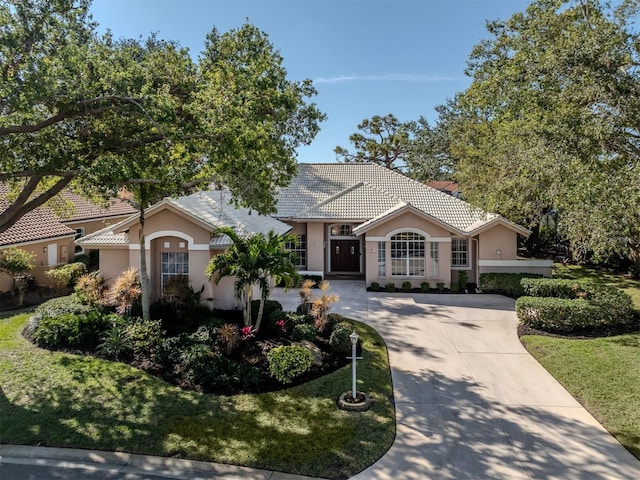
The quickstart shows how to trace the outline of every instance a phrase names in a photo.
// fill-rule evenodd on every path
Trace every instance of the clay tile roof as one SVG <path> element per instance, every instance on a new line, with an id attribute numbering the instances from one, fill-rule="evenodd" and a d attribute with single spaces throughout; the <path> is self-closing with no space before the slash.
<path id="1" fill-rule="evenodd" d="M 70 191 L 66 190 L 61 193 L 62 198 L 73 205 L 72 210 L 67 216 L 63 215 L 62 221 L 67 222 L 105 218 L 110 217 L 130 215 L 136 213 L 136 209 L 127 202 L 119 199 L 111 199 L 106 207 L 99 206 L 83 197 Z"/>
<path id="2" fill-rule="evenodd" d="M 0 233 L 0 246 L 4 246 L 52 238 L 75 235 L 75 231 L 61 223 L 50 209 L 41 207 L 27 213 L 5 232 Z M 0 212 L 4 211 L 11 204 L 5 199 L 0 199 Z"/>
<path id="3" fill-rule="evenodd" d="M 279 191 L 276 218 L 306 218 L 307 212 L 317 213 L 316 219 L 333 219 L 340 209 L 346 208 L 345 202 L 334 210 L 324 207 L 323 204 L 342 192 L 350 192 L 344 199 L 357 195 L 357 207 L 362 213 L 361 218 L 371 218 L 378 215 L 402 201 L 454 228 L 459 231 L 469 231 L 470 227 L 477 228 L 478 223 L 488 222 L 495 218 L 495 214 L 487 213 L 459 199 L 398 173 L 372 163 L 342 163 L 322 164 L 300 163 L 298 173 L 289 185 Z M 381 209 L 377 204 L 384 197 L 388 197 Z M 360 183 L 367 187 L 351 190 Z M 390 199 L 394 199 L 393 205 L 389 205 Z"/>

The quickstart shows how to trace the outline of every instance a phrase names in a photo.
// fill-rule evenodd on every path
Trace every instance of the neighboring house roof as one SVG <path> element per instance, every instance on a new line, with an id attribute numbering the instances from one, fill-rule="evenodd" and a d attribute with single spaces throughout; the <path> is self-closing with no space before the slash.
<path id="1" fill-rule="evenodd" d="M 6 246 L 27 243 L 47 239 L 51 239 L 70 236 L 75 236 L 75 231 L 61 223 L 52 210 L 44 207 L 39 207 L 29 212 L 19 219 L 15 224 L 5 231 L 0 234 L 0 246 Z M 0 212 L 6 210 L 10 204 L 8 200 L 0 198 Z"/>
<path id="2" fill-rule="evenodd" d="M 458 184 L 450 180 L 432 180 L 426 184 L 431 187 L 451 195 L 453 195 L 459 192 L 459 188 Z"/>
<path id="3" fill-rule="evenodd" d="M 155 204 L 145 211 L 145 217 L 149 218 L 153 214 L 165 209 L 169 209 L 179 212 L 204 228 L 213 232 L 221 227 L 231 227 L 241 236 L 245 236 L 272 231 L 278 234 L 284 234 L 291 230 L 290 226 L 272 217 L 259 214 L 249 209 L 242 207 L 235 208 L 228 190 L 209 190 L 178 198 L 166 198 Z M 88 247 L 111 246 L 115 247 L 129 245 L 128 228 L 138 222 L 138 216 L 134 215 L 123 221 L 84 237 L 76 242 L 79 245 Z M 232 244 L 231 240 L 225 235 L 214 235 L 211 240 L 210 247 L 215 248 L 224 248 Z"/>
<path id="4" fill-rule="evenodd" d="M 29 212 L 21 218 L 11 227 L 0 235 L 0 246 L 5 246 L 76 235 L 75 230 L 65 225 L 67 223 L 129 215 L 136 210 L 123 200 L 114 199 L 110 201 L 108 206 L 104 207 L 97 206 L 88 200 L 68 190 L 64 190 L 60 194 L 61 199 L 69 204 L 69 212 L 57 214 L 53 209 L 45 206 L 39 207 Z M 0 212 L 4 211 L 10 204 L 6 197 L 8 192 L 6 185 L 0 183 Z"/>
<path id="5" fill-rule="evenodd" d="M 409 205 L 426 215 L 435 219 L 455 232 L 469 234 L 489 223 L 498 221 L 527 236 L 529 231 L 504 219 L 497 214 L 487 213 L 461 200 L 398 173 L 375 164 L 367 163 L 343 163 L 321 164 L 301 163 L 297 174 L 289 185 L 279 191 L 276 217 L 281 219 L 322 220 L 362 220 L 371 221 L 380 216 L 388 216 L 390 212 L 400 211 L 404 206 Z"/>
<path id="6" fill-rule="evenodd" d="M 62 222 L 73 222 L 107 218 L 112 217 L 121 217 L 126 215 L 130 215 L 136 212 L 136 209 L 127 202 L 123 200 L 115 198 L 110 200 L 106 206 L 100 206 L 68 190 L 61 192 L 61 197 L 72 205 L 72 210 L 67 214 L 61 214 Z"/>

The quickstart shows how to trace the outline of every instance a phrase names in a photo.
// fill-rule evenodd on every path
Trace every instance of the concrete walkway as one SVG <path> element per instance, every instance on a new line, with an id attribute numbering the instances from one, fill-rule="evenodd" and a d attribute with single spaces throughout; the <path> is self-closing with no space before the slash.
<path id="1" fill-rule="evenodd" d="M 379 461 L 356 476 L 353 480 L 494 479 L 640 479 L 640 462 L 629 453 L 549 374 L 524 349 L 517 338 L 514 300 L 494 295 L 415 295 L 365 292 L 363 281 L 332 280 L 332 290 L 342 296 L 334 311 L 369 324 L 378 330 L 387 343 L 391 363 L 397 418 L 397 437 L 391 448 Z M 0 478 L 46 478 L 35 468 L 50 465 L 61 469 L 47 476 L 58 478 L 106 478 L 110 479 L 185 478 L 292 480 L 304 477 L 237 467 L 167 458 L 62 449 L 0 446 Z M 271 297 L 281 302 L 286 309 L 295 309 L 299 301 L 298 292 L 276 289 Z M 15 477 L 2 466 L 19 465 L 34 466 L 34 476 Z M 58 473 L 68 467 L 68 476 Z"/>
<path id="2" fill-rule="evenodd" d="M 389 351 L 397 416 L 397 435 L 393 446 L 379 461 L 353 478 L 357 480 L 382 479 L 590 479 L 640 479 L 640 462 L 625 449 L 547 372 L 523 348 L 517 336 L 517 320 L 512 299 L 496 295 L 445 295 L 365 293 L 362 282 L 332 281 L 332 290 L 342 295 L 336 310 L 344 315 L 370 324 L 384 337 Z M 281 301 L 295 303 L 297 298 L 281 294 Z"/>

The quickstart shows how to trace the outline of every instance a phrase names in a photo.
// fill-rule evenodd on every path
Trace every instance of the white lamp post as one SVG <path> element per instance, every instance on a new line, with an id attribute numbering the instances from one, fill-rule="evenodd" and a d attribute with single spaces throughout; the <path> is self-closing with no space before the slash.
<path id="1" fill-rule="evenodd" d="M 359 336 L 353 331 L 349 337 L 351 341 L 352 345 L 352 357 L 351 355 L 352 363 L 352 396 L 354 403 L 357 399 L 356 392 L 357 394 L 356 387 L 356 360 L 361 357 L 356 357 L 356 349 Z"/>

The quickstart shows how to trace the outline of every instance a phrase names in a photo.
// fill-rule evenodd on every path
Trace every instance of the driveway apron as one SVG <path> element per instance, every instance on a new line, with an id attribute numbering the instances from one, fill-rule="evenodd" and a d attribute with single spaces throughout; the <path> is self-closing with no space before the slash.
<path id="1" fill-rule="evenodd" d="M 396 409 L 397 437 L 390 450 L 377 462 L 353 478 L 358 480 L 383 479 L 640 479 L 640 462 L 626 450 L 545 370 L 523 348 L 517 336 L 517 320 L 512 299 L 496 295 L 474 295 L 365 293 L 363 282 L 332 281 L 332 290 L 342 295 L 335 311 L 370 324 L 384 337 L 389 351 Z M 295 303 L 295 296 L 282 295 L 281 300 Z"/>

